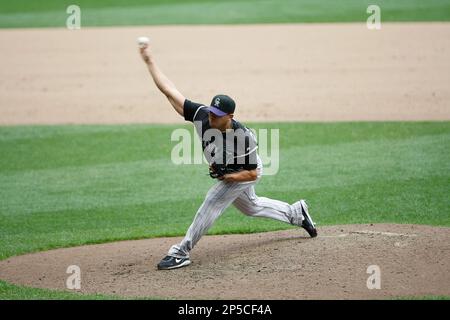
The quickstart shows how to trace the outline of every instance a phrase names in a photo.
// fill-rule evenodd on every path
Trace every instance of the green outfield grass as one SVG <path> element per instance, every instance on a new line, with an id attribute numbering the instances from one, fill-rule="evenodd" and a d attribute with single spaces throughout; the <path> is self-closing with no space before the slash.
<path id="1" fill-rule="evenodd" d="M 366 22 L 368 15 L 366 11 L 367 7 L 375 2 L 368 0 L 263 0 L 110 0 L 106 1 L 82 0 L 75 1 L 69 0 L 49 0 L 43 1 L 15 0 L 15 1 L 0 1 L 0 27 L 5 28 L 40 27 L 65 27 L 67 17 L 66 8 L 70 5 L 75 3 L 79 5 L 81 9 L 82 26 L 158 25 L 163 24 L 217 24 L 262 23 L 335 22 Z M 450 0 L 377 0 L 376 4 L 380 6 L 382 14 L 382 21 L 450 21 Z"/>
<path id="2" fill-rule="evenodd" d="M 183 235 L 213 181 L 207 175 L 207 165 L 173 165 L 170 160 L 171 149 L 177 143 L 170 141 L 171 132 L 176 128 L 182 127 L 192 130 L 192 125 L 181 125 L 25 126 L 0 127 L 0 259 L 19 254 L 52 248 L 118 240 Z M 341 224 L 390 222 L 450 226 L 450 202 L 448 197 L 450 172 L 450 122 L 416 122 L 356 123 L 295 123 L 247 124 L 254 128 L 278 128 L 280 132 L 280 168 L 277 175 L 263 177 L 256 189 L 258 194 L 290 202 L 303 198 L 309 200 L 311 211 L 319 226 Z M 243 233 L 284 229 L 290 226 L 272 220 L 251 218 L 243 215 L 233 208 L 229 208 L 211 230 L 210 234 Z M 20 298 L 23 290 L 0 283 L 0 299 L 12 296 Z"/>

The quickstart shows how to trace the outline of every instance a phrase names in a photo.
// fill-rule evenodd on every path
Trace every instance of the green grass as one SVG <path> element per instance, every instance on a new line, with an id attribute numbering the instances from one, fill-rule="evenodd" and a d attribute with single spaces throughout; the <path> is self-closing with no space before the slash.
<path id="1" fill-rule="evenodd" d="M 175 142 L 170 141 L 171 131 L 182 126 L 192 131 L 191 125 L 132 125 L 100 126 L 78 125 L 74 126 L 20 126 L 0 127 L 0 259 L 19 254 L 52 248 L 127 239 L 183 235 L 208 189 L 215 182 L 207 176 L 207 165 L 189 165 L 177 166 L 171 163 L 170 154 Z M 309 200 L 311 211 L 320 226 L 337 224 L 386 222 L 424 224 L 450 227 L 450 202 L 448 197 L 450 172 L 450 122 L 363 122 L 359 123 L 295 123 L 247 124 L 254 128 L 278 128 L 280 132 L 280 168 L 277 175 L 264 177 L 257 186 L 257 194 L 290 202 L 304 197 Z M 229 208 L 211 229 L 210 234 L 243 233 L 285 229 L 291 226 L 266 219 L 252 219 L 241 214 L 234 208 Z M 23 290 L 0 283 L 0 298 L 21 296 Z M 35 297 L 34 293 L 39 291 L 30 291 L 30 296 Z"/>
<path id="2" fill-rule="evenodd" d="M 93 295 L 74 293 L 70 292 L 58 291 L 20 286 L 13 285 L 6 282 L 0 280 L 0 300 L 112 300 L 125 299 L 117 296 L 93 294 Z"/>
<path id="3" fill-rule="evenodd" d="M 0 258 L 50 248 L 123 239 L 183 235 L 208 189 L 215 182 L 207 176 L 207 165 L 192 165 L 176 166 L 170 162 L 170 152 L 175 143 L 170 141 L 171 131 L 181 126 L 166 125 L 81 126 L 32 126 L 0 127 Z M 308 198 L 316 218 L 321 225 L 376 222 L 413 223 L 450 226 L 449 203 L 448 195 L 450 131 L 449 122 L 422 123 L 340 123 L 318 124 L 311 123 L 253 124 L 254 128 L 280 128 L 280 168 L 277 175 L 264 177 L 257 187 L 259 194 L 291 202 L 301 197 Z M 262 219 L 251 219 L 230 208 L 212 229 L 211 233 L 242 233 L 273 230 L 288 227 L 284 224 Z"/>
<path id="4" fill-rule="evenodd" d="M 0 280 L 0 300 L 172 300 L 165 297 L 124 297 L 115 295 L 93 294 L 82 294 L 75 291 L 49 290 L 48 289 L 34 288 L 10 284 L 4 281 Z"/>
<path id="5" fill-rule="evenodd" d="M 399 297 L 394 300 L 450 300 L 450 296 L 438 296 L 431 295 L 427 296 L 421 296 L 415 297 L 413 296 Z"/>
<path id="6" fill-rule="evenodd" d="M 368 16 L 366 12 L 367 6 L 375 2 L 369 0 L 252 0 L 121 0 L 96 1 L 90 0 L 51 0 L 43 1 L 15 0 L 15 1 L 0 1 L 0 27 L 7 28 L 36 27 L 65 27 L 67 17 L 66 8 L 70 5 L 75 3 L 80 6 L 82 27 L 91 26 L 155 25 L 168 24 L 230 24 L 265 23 L 332 22 L 365 22 Z M 375 3 L 380 6 L 382 21 L 450 21 L 450 0 L 379 0 Z"/>

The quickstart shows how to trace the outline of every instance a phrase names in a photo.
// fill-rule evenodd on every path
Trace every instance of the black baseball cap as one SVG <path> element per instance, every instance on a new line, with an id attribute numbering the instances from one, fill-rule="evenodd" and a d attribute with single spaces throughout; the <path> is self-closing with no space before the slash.
<path id="1" fill-rule="evenodd" d="M 226 95 L 219 94 L 219 95 L 214 96 L 211 102 L 211 106 L 207 108 L 208 110 L 209 111 L 220 117 L 224 116 L 228 114 L 234 113 L 235 107 L 235 103 L 233 99 Z"/>

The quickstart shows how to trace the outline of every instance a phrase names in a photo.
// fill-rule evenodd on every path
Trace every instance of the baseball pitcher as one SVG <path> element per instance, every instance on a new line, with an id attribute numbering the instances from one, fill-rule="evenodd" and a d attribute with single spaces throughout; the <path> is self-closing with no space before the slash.
<path id="1" fill-rule="evenodd" d="M 257 142 L 251 130 L 234 119 L 235 103 L 228 95 L 216 95 L 212 100 L 210 106 L 193 102 L 185 98 L 175 86 L 162 72 L 157 65 L 147 44 L 139 48 L 141 56 L 147 67 L 157 87 L 167 98 L 177 113 L 187 121 L 193 122 L 201 140 L 204 154 L 209 163 L 209 173 L 212 178 L 217 179 L 217 183 L 211 187 L 196 214 L 183 240 L 169 249 L 167 256 L 162 259 L 156 267 L 161 270 L 168 270 L 186 266 L 191 263 L 190 252 L 201 238 L 209 229 L 227 207 L 232 204 L 241 212 L 249 216 L 270 218 L 304 228 L 311 237 L 317 237 L 317 231 L 314 223 L 308 211 L 308 206 L 304 200 L 298 201 L 291 205 L 285 202 L 264 197 L 258 197 L 255 193 L 255 185 L 261 179 L 263 170 L 262 163 L 257 151 Z"/>

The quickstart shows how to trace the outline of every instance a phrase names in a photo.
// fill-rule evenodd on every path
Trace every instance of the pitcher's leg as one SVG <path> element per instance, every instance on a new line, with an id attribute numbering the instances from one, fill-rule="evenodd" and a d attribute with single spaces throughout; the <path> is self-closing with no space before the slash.
<path id="1" fill-rule="evenodd" d="M 304 217 L 296 211 L 293 206 L 288 203 L 281 201 L 264 197 L 258 197 L 255 193 L 254 186 L 252 186 L 244 191 L 232 204 L 243 213 L 250 216 L 270 218 L 291 224 L 301 226 Z"/>
<path id="2" fill-rule="evenodd" d="M 199 240 L 208 230 L 222 213 L 244 190 L 249 188 L 248 183 L 247 185 L 231 182 L 220 181 L 209 190 L 204 201 L 198 210 L 183 240 L 178 244 L 171 247 L 168 253 L 169 256 L 181 258 L 188 257 L 190 252 Z"/>

